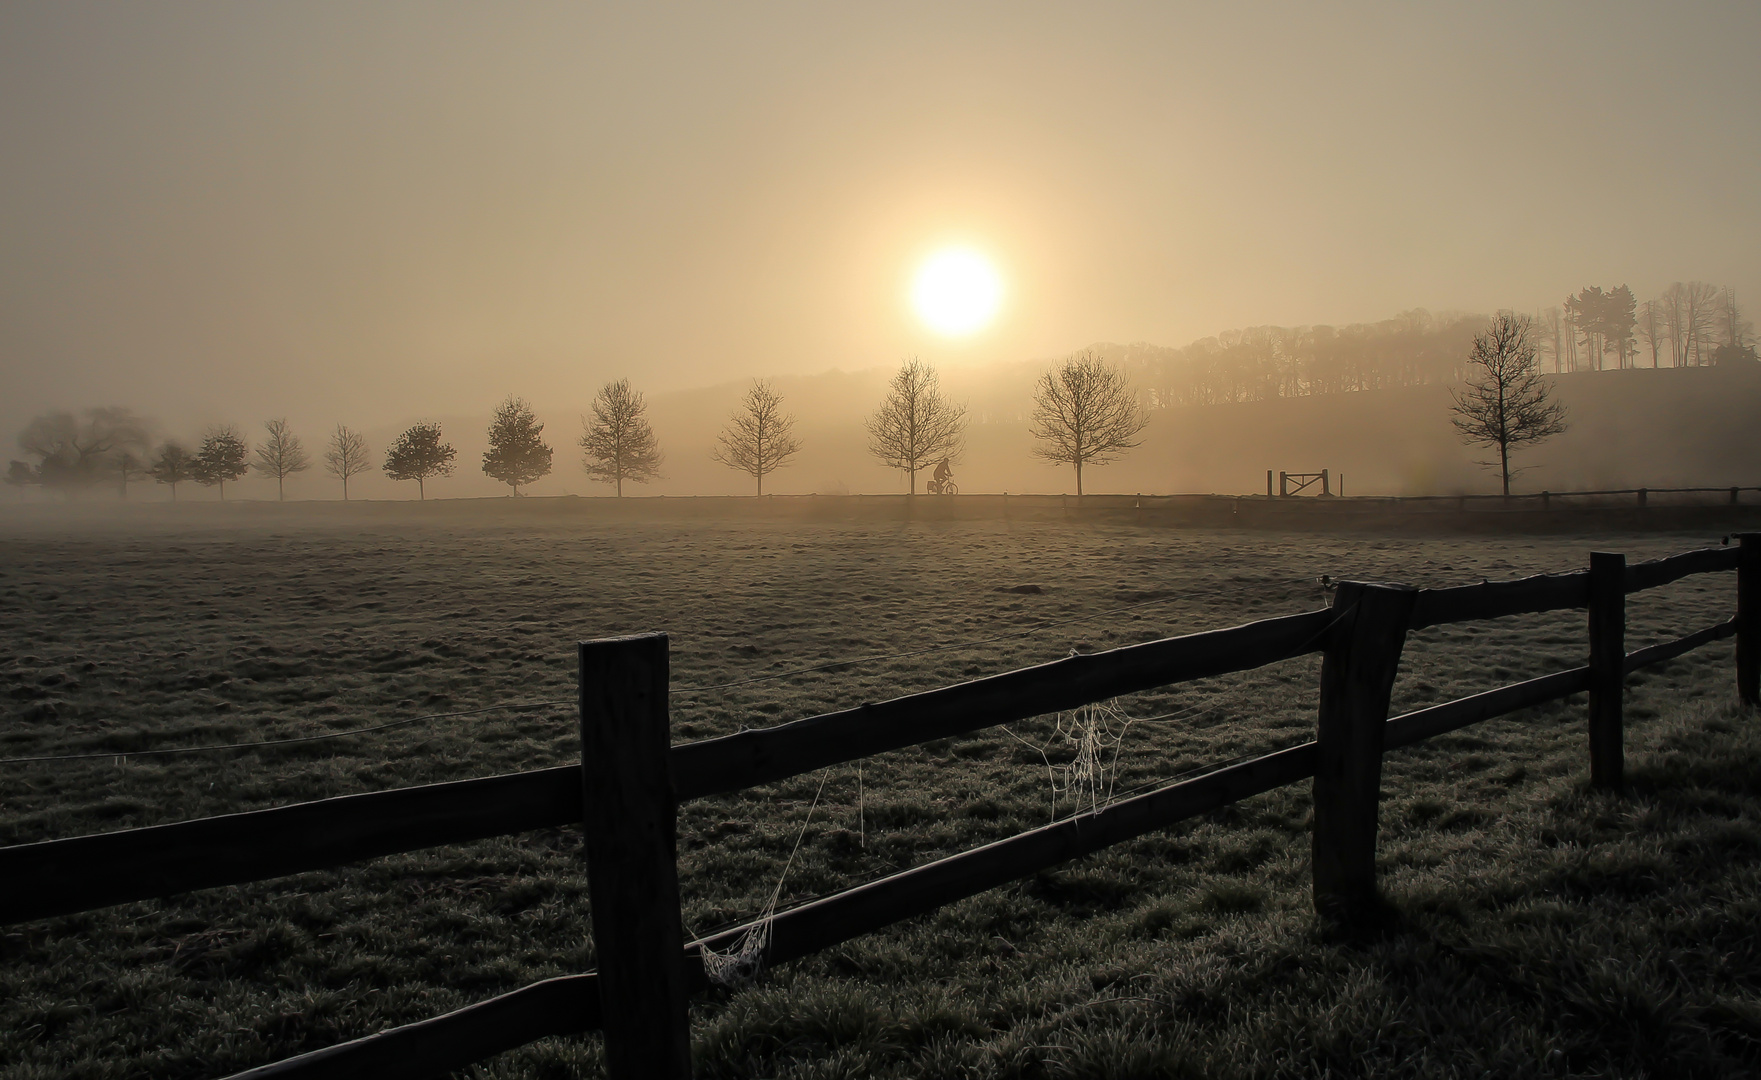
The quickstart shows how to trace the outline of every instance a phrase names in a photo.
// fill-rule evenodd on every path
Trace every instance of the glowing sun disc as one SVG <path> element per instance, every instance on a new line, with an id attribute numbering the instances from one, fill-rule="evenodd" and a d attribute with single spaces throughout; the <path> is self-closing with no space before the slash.
<path id="1" fill-rule="evenodd" d="M 943 335 L 962 336 L 976 332 L 990 323 L 999 308 L 1003 290 L 1000 277 L 988 259 L 971 249 L 953 248 L 937 252 L 921 265 L 913 281 L 911 296 L 913 308 L 927 326 Z"/>

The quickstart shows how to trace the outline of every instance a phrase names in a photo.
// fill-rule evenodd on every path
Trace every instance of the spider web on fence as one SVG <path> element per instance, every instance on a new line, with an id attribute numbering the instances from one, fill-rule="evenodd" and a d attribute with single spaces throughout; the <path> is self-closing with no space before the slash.
<path id="1" fill-rule="evenodd" d="M 1047 773 L 1051 823 L 1059 821 L 1059 806 L 1068 805 L 1068 818 L 1094 813 L 1134 793 L 1187 776 L 1271 752 L 1259 749 L 1219 763 L 1119 788 L 1122 755 L 1134 727 L 1176 724 L 1244 704 L 1245 686 L 1240 684 L 1215 689 L 1201 699 L 1168 712 L 1150 716 L 1132 716 L 1116 697 L 1054 714 L 1052 731 L 1044 744 L 1025 737 L 1009 725 L 1000 726 L 1003 732 L 1040 756 Z"/>

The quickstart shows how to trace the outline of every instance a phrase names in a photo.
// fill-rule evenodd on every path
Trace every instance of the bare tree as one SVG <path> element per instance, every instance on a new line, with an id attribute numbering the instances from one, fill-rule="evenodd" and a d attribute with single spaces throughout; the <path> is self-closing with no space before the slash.
<path id="1" fill-rule="evenodd" d="M 425 500 L 425 479 L 435 476 L 451 476 L 454 466 L 455 450 L 451 445 L 441 441 L 441 426 L 437 423 L 424 422 L 415 424 L 401 433 L 388 450 L 383 470 L 391 479 L 399 481 L 414 480 L 418 483 L 419 500 Z"/>
<path id="2" fill-rule="evenodd" d="M 1478 371 L 1469 378 L 1465 391 L 1451 391 L 1454 401 L 1452 423 L 1465 442 L 1497 448 L 1498 461 L 1477 463 L 1500 470 L 1505 496 L 1510 494 L 1510 477 L 1525 470 L 1511 470 L 1510 455 L 1515 448 L 1540 442 L 1567 429 L 1565 407 L 1552 401 L 1537 364 L 1529 317 L 1504 312 L 1494 317 L 1489 328 L 1476 336 L 1467 362 Z"/>
<path id="3" fill-rule="evenodd" d="M 907 472 L 909 493 L 915 494 L 915 473 L 942 458 L 957 463 L 964 443 L 965 408 L 946 399 L 940 392 L 938 375 L 933 368 L 914 357 L 906 360 L 892 380 L 880 409 L 867 420 L 870 453 L 887 465 Z"/>
<path id="4" fill-rule="evenodd" d="M 1667 339 L 1666 321 L 1662 302 L 1653 300 L 1645 302 L 1639 310 L 1637 325 L 1639 335 L 1649 348 L 1651 355 L 1653 369 L 1658 368 L 1662 343 Z"/>
<path id="5" fill-rule="evenodd" d="M 758 496 L 762 496 L 765 476 L 786 464 L 801 448 L 800 441 L 793 434 L 794 418 L 781 410 L 782 398 L 767 381 L 755 380 L 729 422 L 718 437 L 719 446 L 712 451 L 712 459 L 756 478 Z"/>
<path id="6" fill-rule="evenodd" d="M 1141 442 L 1137 437 L 1150 422 L 1123 372 L 1103 361 L 1090 350 L 1069 357 L 1057 370 L 1044 373 L 1034 389 L 1035 405 L 1030 422 L 1030 434 L 1041 442 L 1033 451 L 1034 455 L 1054 464 L 1069 464 L 1075 466 L 1078 496 L 1083 495 L 1083 468 L 1089 464 L 1106 464 Z"/>
<path id="7" fill-rule="evenodd" d="M 623 481 L 646 483 L 660 476 L 659 467 L 665 460 L 655 435 L 645 416 L 646 404 L 643 395 L 632 388 L 626 378 L 602 386 L 593 404 L 593 420 L 582 417 L 583 432 L 577 443 L 583 451 L 583 469 L 592 480 L 615 484 L 617 496 L 621 498 Z"/>
<path id="8" fill-rule="evenodd" d="M 224 501 L 224 483 L 242 478 L 248 470 L 249 446 L 234 427 L 228 425 L 211 429 L 205 437 L 195 458 L 191 471 L 193 479 L 205 486 L 219 485 L 220 497 Z"/>
<path id="9" fill-rule="evenodd" d="M 510 395 L 496 409 L 488 432 L 489 448 L 483 456 L 482 470 L 492 478 L 508 483 L 517 497 L 521 483 L 528 484 L 549 474 L 552 464 L 552 450 L 541 438 L 543 425 L 537 421 L 534 412 L 524 399 Z"/>
<path id="10" fill-rule="evenodd" d="M 351 477 L 366 471 L 370 466 L 370 451 L 364 436 L 339 423 L 332 434 L 328 449 L 325 453 L 325 471 L 342 481 L 344 500 L 348 502 L 348 482 Z"/>
<path id="11" fill-rule="evenodd" d="M 1539 343 L 1551 356 L 1554 374 L 1565 371 L 1566 355 L 1563 343 L 1563 336 L 1567 331 L 1558 305 L 1547 309 L 1542 315 L 1540 323 L 1544 330 Z"/>
<path id="12" fill-rule="evenodd" d="M 135 468 L 147 445 L 147 424 L 128 409 L 120 407 L 87 409 L 81 417 L 65 411 L 40 415 L 32 420 L 18 438 L 18 444 L 26 453 L 39 459 L 35 467 L 39 483 L 46 487 L 62 489 L 92 485 L 122 466 L 121 455 L 134 455 Z"/>
<path id="13" fill-rule="evenodd" d="M 252 466 L 260 475 L 276 478 L 278 486 L 278 501 L 284 500 L 284 484 L 287 477 L 310 467 L 310 459 L 298 437 L 294 435 L 285 419 L 272 419 L 264 423 L 268 435 L 267 439 L 255 448 L 256 460 Z"/>
<path id="14" fill-rule="evenodd" d="M 1722 344 L 1740 352 L 1750 347 L 1754 334 L 1753 323 L 1744 318 L 1736 300 L 1733 289 L 1727 288 L 1721 292 L 1718 303 L 1718 322 L 1723 338 Z"/>
<path id="15" fill-rule="evenodd" d="M 114 451 L 108 458 L 109 466 L 118 479 L 120 497 L 125 500 L 128 498 L 128 486 L 130 482 L 149 478 L 151 474 L 149 462 L 142 456 L 138 456 L 133 448 L 124 448 Z"/>
<path id="16" fill-rule="evenodd" d="M 1694 281 L 1685 286 L 1684 299 L 1685 326 L 1695 366 L 1710 365 L 1718 319 L 1718 289 L 1709 283 Z"/>
<path id="17" fill-rule="evenodd" d="M 1676 366 L 1699 366 L 1709 362 L 1718 313 L 1718 288 L 1704 282 L 1694 281 L 1685 284 L 1678 282 L 1671 284 L 1663 294 L 1665 322 L 1670 334 L 1672 355 Z"/>
<path id="18" fill-rule="evenodd" d="M 148 472 L 158 483 L 171 485 L 172 501 L 177 501 L 177 484 L 195 479 L 195 460 L 182 445 L 175 442 L 166 442 L 160 448 Z"/>

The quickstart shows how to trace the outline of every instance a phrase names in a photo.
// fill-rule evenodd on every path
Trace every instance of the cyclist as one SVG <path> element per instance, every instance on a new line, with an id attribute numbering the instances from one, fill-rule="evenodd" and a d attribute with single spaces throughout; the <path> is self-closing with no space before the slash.
<path id="1" fill-rule="evenodd" d="M 931 493 L 941 494 L 945 486 L 950 479 L 952 474 L 950 460 L 944 457 L 938 465 L 934 473 L 930 486 Z"/>

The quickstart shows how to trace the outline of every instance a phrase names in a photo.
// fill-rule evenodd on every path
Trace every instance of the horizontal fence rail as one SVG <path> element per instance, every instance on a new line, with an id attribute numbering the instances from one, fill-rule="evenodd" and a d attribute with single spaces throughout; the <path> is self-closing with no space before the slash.
<path id="1" fill-rule="evenodd" d="M 442 1015 L 234 1074 L 232 1080 L 415 1080 L 456 1071 L 491 1056 L 546 1037 L 598 1030 L 601 1025 L 601 1004 L 597 973 L 591 972 L 545 980 Z"/>
<path id="2" fill-rule="evenodd" d="M 581 791 L 579 767 L 559 768 L 331 798 L 293 805 L 107 833 L 0 848 L 0 880 L 30 885 L 0 889 L 0 923 L 12 923 L 211 887 L 239 884 L 332 867 L 359 860 L 580 822 Z"/>
<path id="3" fill-rule="evenodd" d="M 0 891 L 0 925 L 222 885 L 239 884 L 341 865 L 359 860 L 582 821 L 580 768 L 563 766 L 538 771 L 332 798 L 296 805 L 0 849 L 0 879 L 37 882 L 35 889 Z M 1317 650 L 1332 613 L 1322 610 L 1073 657 L 971 682 L 726 737 L 676 745 L 670 754 L 680 800 L 730 792 L 879 753 L 1162 685 L 1253 668 Z"/>
<path id="4" fill-rule="evenodd" d="M 1244 625 L 1083 655 L 902 698 L 680 746 L 674 752 L 674 772 L 681 799 L 733 791 L 900 748 L 1170 684 L 1251 669 L 1320 650 L 1333 613 L 1324 609 Z"/>

